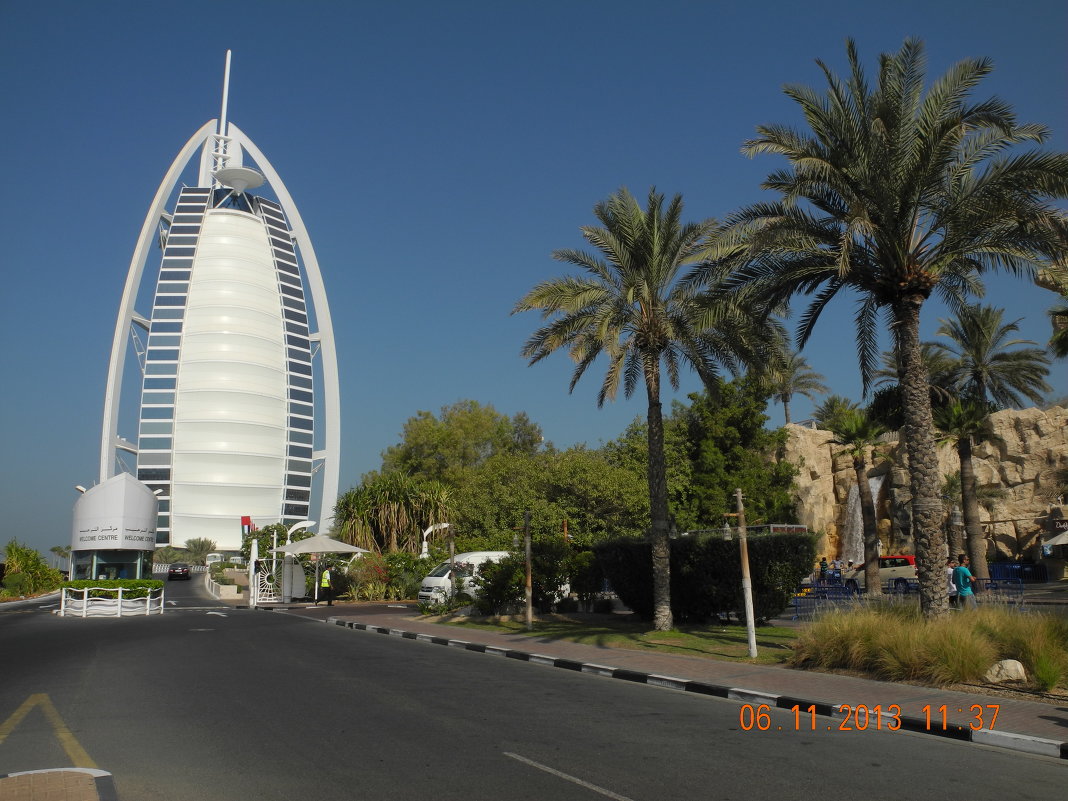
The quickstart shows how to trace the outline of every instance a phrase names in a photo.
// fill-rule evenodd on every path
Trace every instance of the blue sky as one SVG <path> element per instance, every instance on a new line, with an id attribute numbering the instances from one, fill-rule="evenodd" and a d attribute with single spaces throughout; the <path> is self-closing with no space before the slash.
<path id="1" fill-rule="evenodd" d="M 652 184 L 667 194 L 683 193 L 689 219 L 721 216 L 764 195 L 758 186 L 778 160 L 740 156 L 740 145 L 760 123 L 797 121 L 781 86 L 792 81 L 822 87 L 816 57 L 842 71 L 845 37 L 854 37 L 871 72 L 878 53 L 897 49 L 910 34 L 926 40 L 932 77 L 966 56 L 990 56 L 997 66 L 978 94 L 1004 96 L 1023 119 L 1052 127 L 1052 148 L 1068 150 L 1066 126 L 1068 8 L 1062 0 L 898 2 L 721 3 L 596 1 L 318 2 L 5 2 L 0 5 L 0 68 L 4 89 L 2 228 L 4 250 L 2 423 L 5 454 L 0 491 L 6 541 L 13 536 L 43 549 L 69 543 L 73 485 L 95 482 L 105 377 L 113 328 L 130 255 L 151 197 L 177 151 L 201 124 L 218 115 L 225 50 L 233 50 L 229 117 L 251 137 L 282 176 L 310 230 L 329 295 L 341 368 L 343 489 L 358 482 L 415 413 L 470 397 L 510 415 L 525 410 L 557 446 L 612 439 L 645 408 L 642 396 L 596 409 L 601 372 L 596 369 L 568 396 L 570 364 L 563 355 L 528 368 L 518 352 L 539 321 L 535 314 L 510 316 L 514 302 L 536 282 L 566 271 L 549 257 L 553 249 L 584 246 L 577 228 L 592 221 L 591 206 L 624 185 L 641 198 Z M 860 399 L 849 302 L 828 311 L 804 354 L 837 393 Z M 1052 294 L 1010 279 L 992 279 L 987 298 L 1021 321 L 1024 336 L 1045 342 Z M 1055 397 L 1068 394 L 1068 371 L 1062 361 L 1052 379 Z M 925 336 L 932 336 L 941 311 L 932 302 L 926 311 Z M 795 420 L 812 411 L 804 398 L 795 402 Z M 682 393 L 697 390 L 696 376 L 686 374 Z M 771 408 L 772 424 L 782 423 L 781 407 Z"/>

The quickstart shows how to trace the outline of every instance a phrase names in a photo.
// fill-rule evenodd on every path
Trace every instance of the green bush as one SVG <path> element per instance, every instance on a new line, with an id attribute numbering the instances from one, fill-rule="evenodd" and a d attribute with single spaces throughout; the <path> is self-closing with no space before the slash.
<path id="1" fill-rule="evenodd" d="M 12 539 L 5 548 L 6 577 L 0 594 L 7 596 L 14 595 L 33 595 L 52 591 L 58 588 L 63 580 L 63 575 L 56 569 L 49 567 L 37 550 Z M 9 585 L 8 578 L 12 579 Z"/>
<path id="2" fill-rule="evenodd" d="M 147 596 L 151 590 L 163 588 L 164 582 L 160 580 L 148 579 L 131 579 L 93 580 L 78 580 L 63 582 L 62 587 L 78 589 L 95 588 L 111 589 L 124 588 L 123 598 L 138 598 Z M 111 598 L 118 597 L 116 593 L 93 591 L 89 593 L 89 597 L 96 597 Z"/>
<path id="3" fill-rule="evenodd" d="M 677 622 L 703 622 L 717 616 L 733 614 L 741 618 L 744 612 L 738 539 L 725 541 L 717 535 L 700 535 L 671 540 L 671 600 L 673 616 Z M 775 534 L 747 539 L 755 616 L 760 621 L 771 619 L 786 609 L 797 586 L 809 572 L 817 554 L 814 535 Z M 651 620 L 653 613 L 653 590 L 650 544 L 641 540 L 616 540 L 595 545 L 594 550 L 598 562 L 620 600 L 641 617 Z"/>
<path id="4" fill-rule="evenodd" d="M 504 614 L 507 610 L 525 602 L 525 587 L 526 563 L 525 553 L 513 553 L 498 562 L 484 564 L 473 581 L 477 591 L 475 606 L 481 614 Z M 573 560 L 573 553 L 567 544 L 555 538 L 536 538 L 531 545 L 531 563 L 532 605 L 541 612 L 549 612 L 558 600 L 561 587 L 568 582 Z"/>

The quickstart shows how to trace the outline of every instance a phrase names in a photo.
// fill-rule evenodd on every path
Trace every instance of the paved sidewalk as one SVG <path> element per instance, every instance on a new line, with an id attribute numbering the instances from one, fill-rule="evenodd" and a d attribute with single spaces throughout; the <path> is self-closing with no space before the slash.
<path id="1" fill-rule="evenodd" d="M 578 644 L 530 636 L 459 628 L 422 619 L 414 605 L 290 606 L 284 612 L 346 627 L 472 650 L 545 665 L 742 701 L 788 709 L 798 704 L 804 722 L 811 706 L 815 706 L 821 727 L 876 727 L 877 706 L 882 712 L 881 725 L 905 729 L 1068 760 L 1068 706 L 961 692 L 769 666 Z M 864 707 L 859 720 L 849 711 Z M 946 708 L 944 728 L 941 709 Z"/>
<path id="2" fill-rule="evenodd" d="M 64 768 L 52 770 L 32 771 L 0 776 L 0 800 L 5 801 L 112 801 L 116 798 L 111 775 L 105 771 L 77 768 Z"/>

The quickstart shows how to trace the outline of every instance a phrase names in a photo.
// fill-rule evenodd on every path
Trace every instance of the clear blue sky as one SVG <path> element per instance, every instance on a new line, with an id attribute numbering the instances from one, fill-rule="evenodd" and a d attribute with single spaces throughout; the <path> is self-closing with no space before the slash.
<path id="1" fill-rule="evenodd" d="M 73 485 L 95 482 L 105 377 L 113 328 L 130 255 L 151 197 L 176 152 L 200 125 L 218 114 L 225 49 L 234 50 L 229 115 L 261 148 L 284 179 L 311 232 L 328 291 L 342 372 L 342 489 L 357 483 L 412 415 L 470 397 L 510 415 L 524 409 L 558 447 L 611 440 L 644 408 L 642 397 L 596 409 L 601 372 L 595 370 L 568 396 L 570 364 L 564 356 L 527 368 L 518 351 L 539 321 L 536 315 L 509 316 L 514 302 L 535 283 L 565 270 L 548 255 L 556 248 L 584 246 L 577 227 L 592 221 L 592 205 L 624 184 L 640 197 L 654 184 L 667 194 L 683 193 L 689 219 L 721 216 L 762 196 L 758 183 L 779 163 L 771 157 L 746 160 L 738 149 L 759 123 L 796 121 L 782 84 L 823 85 L 814 58 L 843 70 L 845 37 L 854 36 L 872 72 L 878 52 L 896 50 L 909 34 L 927 41 L 931 76 L 965 57 L 990 56 L 998 67 L 979 93 L 1007 98 L 1025 121 L 1042 122 L 1054 129 L 1053 148 L 1068 150 L 1066 127 L 1068 6 L 1061 0 L 1022 0 L 1008 5 L 987 0 L 772 3 L 589 1 L 319 2 L 72 2 L 4 0 L 0 7 L 0 73 L 4 84 L 3 301 L 1 545 L 13 536 L 41 548 L 69 544 Z M 837 393 L 859 399 L 860 391 L 848 302 L 827 313 L 805 354 Z M 989 282 L 988 301 L 1003 305 L 1031 339 L 1046 341 L 1052 294 L 1003 278 Z M 1068 394 L 1068 370 L 1062 361 L 1052 379 L 1055 397 Z M 932 336 L 940 310 L 928 305 L 925 336 Z M 792 412 L 803 419 L 812 409 L 802 397 Z M 685 375 L 684 393 L 697 389 L 696 377 Z"/>

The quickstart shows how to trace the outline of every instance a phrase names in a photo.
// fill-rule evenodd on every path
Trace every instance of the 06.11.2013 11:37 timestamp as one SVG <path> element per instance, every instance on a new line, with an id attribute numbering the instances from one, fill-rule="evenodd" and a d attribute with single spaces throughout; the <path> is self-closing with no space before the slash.
<path id="1" fill-rule="evenodd" d="M 836 712 L 844 716 L 829 723 L 818 720 L 816 704 L 804 708 L 796 704 L 787 710 L 793 713 L 792 725 L 773 725 L 770 714 L 772 707 L 766 704 L 743 704 L 739 714 L 739 725 L 745 731 L 860 731 L 876 730 L 899 731 L 903 729 L 903 715 L 900 705 L 837 705 Z M 919 717 L 907 721 L 912 725 L 904 726 L 908 730 L 921 730 L 939 732 L 993 730 L 1000 710 L 1000 704 L 972 705 L 967 709 L 955 708 L 956 713 L 969 715 L 967 722 L 951 722 L 948 717 L 953 710 L 944 705 L 934 706 L 929 704 L 921 707 Z"/>

